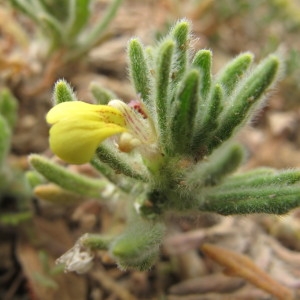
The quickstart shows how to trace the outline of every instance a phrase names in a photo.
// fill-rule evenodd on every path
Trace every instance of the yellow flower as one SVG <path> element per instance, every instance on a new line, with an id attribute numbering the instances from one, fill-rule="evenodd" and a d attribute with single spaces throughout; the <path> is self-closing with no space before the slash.
<path id="1" fill-rule="evenodd" d="M 94 154 L 98 145 L 107 138 L 113 135 L 127 131 L 126 125 L 126 121 L 123 114 L 116 108 L 106 105 L 94 105 L 79 101 L 62 102 L 54 107 L 47 114 L 46 119 L 49 124 L 53 125 L 50 131 L 50 147 L 55 154 L 66 162 L 76 164 L 81 164 L 90 161 Z"/>
<path id="2" fill-rule="evenodd" d="M 63 160 L 69 163 L 78 164 L 89 162 L 92 158 L 99 144 L 107 138 L 113 135 L 125 132 L 128 134 L 119 139 L 119 150 L 129 152 L 137 146 L 154 144 L 157 140 L 154 127 L 150 119 L 145 113 L 141 114 L 120 100 L 112 100 L 106 105 L 96 105 L 78 101 L 63 102 L 53 107 L 47 114 L 46 119 L 49 124 L 53 125 L 50 131 L 50 147 L 55 154 Z"/>

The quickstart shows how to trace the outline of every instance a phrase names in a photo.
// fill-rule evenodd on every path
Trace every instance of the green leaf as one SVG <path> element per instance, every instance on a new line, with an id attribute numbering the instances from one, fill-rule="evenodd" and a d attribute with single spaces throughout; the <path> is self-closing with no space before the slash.
<path id="1" fill-rule="evenodd" d="M 63 206 L 70 206 L 77 205 L 85 200 L 85 197 L 83 196 L 62 188 L 57 185 L 58 184 L 49 183 L 47 184 L 42 184 L 37 186 L 33 189 L 33 193 L 36 198 L 41 199 L 48 202 L 52 204 Z"/>
<path id="2" fill-rule="evenodd" d="M 219 116 L 223 108 L 224 93 L 221 85 L 216 84 L 213 89 L 211 94 L 204 107 L 199 105 L 198 107 L 197 122 L 194 127 L 193 141 L 192 143 L 191 150 L 197 154 L 196 156 L 200 155 L 200 157 L 206 154 L 207 150 L 205 146 L 209 141 L 213 135 L 214 131 L 218 128 L 219 124 Z"/>
<path id="3" fill-rule="evenodd" d="M 80 242 L 82 245 L 82 246 L 87 248 L 93 251 L 98 250 L 108 250 L 111 244 L 115 237 L 110 235 L 94 234 L 86 234 L 80 238 Z"/>
<path id="4" fill-rule="evenodd" d="M 280 185 L 285 186 L 291 185 L 300 181 L 300 170 L 291 170 L 277 171 L 273 169 L 269 168 L 260 168 L 241 174 L 232 176 L 225 181 L 224 180 L 223 186 L 227 188 L 231 188 L 240 187 L 241 185 L 245 185 L 248 187 L 261 187 L 265 186 L 265 187 L 274 185 L 276 186 Z"/>
<path id="5" fill-rule="evenodd" d="M 205 103 L 208 96 L 209 95 L 212 82 L 211 68 L 212 66 L 212 53 L 210 50 L 202 49 L 204 50 L 199 50 L 195 55 L 192 62 L 192 66 L 200 70 L 200 87 L 199 89 L 200 91 L 201 100 Z"/>
<path id="6" fill-rule="evenodd" d="M 202 161 L 195 165 L 193 169 L 188 171 L 186 178 L 187 186 L 189 186 L 192 191 L 195 189 L 201 188 L 205 186 L 214 186 L 220 184 L 224 177 L 236 170 L 240 165 L 244 157 L 244 153 L 243 149 L 240 145 L 236 144 L 230 144 L 217 150 L 210 156 L 206 160 Z"/>
<path id="7" fill-rule="evenodd" d="M 227 96 L 231 94 L 234 90 L 234 89 L 242 79 L 243 75 L 247 70 L 251 64 L 253 60 L 253 54 L 248 52 L 241 54 L 227 64 L 220 73 L 217 78 L 217 82 L 221 85 L 222 85 L 225 90 Z"/>
<path id="8" fill-rule="evenodd" d="M 118 174 L 115 170 L 110 167 L 109 164 L 104 162 L 100 160 L 98 156 L 95 155 L 91 161 L 90 162 L 90 163 L 101 175 L 106 177 L 108 180 L 116 185 L 122 190 L 126 192 L 131 192 L 133 187 L 136 184 L 135 179 L 127 177 L 125 178 L 121 175 L 123 174 Z"/>
<path id="9" fill-rule="evenodd" d="M 170 90 L 170 75 L 172 59 L 173 54 L 175 45 L 173 40 L 169 39 L 164 41 L 163 41 L 158 50 L 157 57 L 156 82 L 156 94 L 155 98 L 156 104 L 156 110 L 158 126 L 160 138 L 160 142 L 163 149 L 167 149 L 168 139 L 168 126 L 167 121 L 170 114 L 169 104 Z"/>
<path id="10" fill-rule="evenodd" d="M 142 271 L 149 269 L 153 264 L 157 258 L 159 253 L 159 248 L 165 231 L 165 227 L 162 223 L 137 219 L 135 222 L 128 226 L 124 233 L 120 236 L 112 243 L 110 251 L 121 269 L 134 269 Z"/>
<path id="11" fill-rule="evenodd" d="M 11 129 L 13 128 L 16 122 L 17 118 L 17 114 L 18 104 L 17 100 L 8 89 L 4 89 L 0 91 L 0 113 L 5 119 L 7 123 Z"/>
<path id="12" fill-rule="evenodd" d="M 149 109 L 153 108 L 153 103 L 151 103 L 150 98 L 153 83 L 152 82 L 152 77 L 149 69 L 148 64 L 145 53 L 143 47 L 138 39 L 131 39 L 128 45 L 129 68 L 129 72 L 137 94 L 138 94 Z"/>
<path id="13" fill-rule="evenodd" d="M 188 55 L 190 32 L 190 22 L 185 19 L 178 21 L 175 25 L 171 30 L 169 35 L 175 42 L 175 46 L 173 58 L 174 59 L 172 71 L 172 83 L 173 87 L 182 79 L 185 73 L 187 67 L 188 61 Z"/>
<path id="14" fill-rule="evenodd" d="M 67 26 L 67 36 L 70 41 L 68 41 L 69 45 L 73 39 L 77 37 L 80 32 L 87 23 L 90 16 L 90 0 L 78 0 L 74 1 L 69 1 L 69 8 Z"/>
<path id="15" fill-rule="evenodd" d="M 300 205 L 300 185 L 290 186 L 275 185 L 258 187 L 252 187 L 244 184 L 239 188 L 233 188 L 233 189 L 220 186 L 218 189 L 213 189 L 205 195 L 200 204 L 200 210 L 215 212 L 225 215 L 259 213 L 276 214 L 284 214 Z"/>
<path id="16" fill-rule="evenodd" d="M 90 162 L 91 165 L 104 176 L 113 182 L 116 182 L 116 172 L 107 164 L 100 160 L 98 156 L 97 157 L 96 154 Z"/>
<path id="17" fill-rule="evenodd" d="M 33 279 L 41 286 L 44 288 L 48 288 L 50 290 L 57 290 L 59 287 L 58 283 L 52 278 L 50 276 L 46 275 L 43 274 L 38 272 L 35 272 L 31 275 L 33 275 Z"/>
<path id="18" fill-rule="evenodd" d="M 280 63 L 278 57 L 274 55 L 270 55 L 257 66 L 252 73 L 239 84 L 238 88 L 230 102 L 226 103 L 227 109 L 222 115 L 219 127 L 214 134 L 215 139 L 207 146 L 210 152 L 224 141 L 231 137 L 232 134 L 236 127 L 244 124 L 249 118 L 254 109 L 258 107 L 261 101 L 259 101 L 268 88 L 276 79 Z"/>
<path id="19" fill-rule="evenodd" d="M 65 22 L 66 18 L 68 17 L 68 13 L 70 4 L 70 2 L 75 2 L 78 0 L 58 0 L 60 1 L 54 0 L 37 0 L 43 7 L 45 11 L 55 18 L 57 20 L 61 22 Z M 29 0 L 31 1 L 33 0 Z"/>
<path id="20" fill-rule="evenodd" d="M 204 191 L 204 197 L 200 202 L 200 209 L 211 211 L 226 215 L 233 214 L 266 213 L 283 214 L 300 205 L 300 170 L 294 170 L 278 171 L 268 168 L 261 168 L 241 174 L 235 175 L 225 180 L 221 185 L 210 190 Z"/>
<path id="21" fill-rule="evenodd" d="M 172 118 L 170 127 L 172 142 L 172 147 L 175 152 L 184 154 L 190 151 L 191 147 L 192 133 L 192 129 L 194 126 L 195 117 L 196 115 L 199 97 L 199 79 L 200 75 L 198 70 L 192 69 L 187 73 L 185 77 L 180 84 L 178 89 L 178 93 L 175 99 L 176 99 L 172 104 L 174 113 Z"/>
<path id="22" fill-rule="evenodd" d="M 142 170 L 146 172 L 139 172 L 140 170 L 139 171 L 134 169 L 133 166 L 137 164 L 135 163 L 129 162 L 129 158 L 128 155 L 122 155 L 122 153 L 118 153 L 117 151 L 113 150 L 113 147 L 110 147 L 104 143 L 103 143 L 97 148 L 96 152 L 96 156 L 103 162 L 106 163 L 113 169 L 118 173 L 123 173 L 123 174 L 132 178 L 146 182 L 148 182 L 148 175 L 145 170 Z"/>
<path id="23" fill-rule="evenodd" d="M 89 90 L 93 96 L 96 101 L 96 104 L 107 105 L 110 100 L 117 99 L 117 96 L 111 91 L 102 87 L 101 85 L 96 82 L 91 82 L 89 86 Z"/>
<path id="24" fill-rule="evenodd" d="M 71 101 L 76 101 L 77 99 L 75 93 L 74 93 L 72 88 L 64 79 L 60 79 L 55 83 L 53 97 L 53 101 L 55 105 L 59 104 L 59 103 Z"/>
<path id="25" fill-rule="evenodd" d="M 104 179 L 94 179 L 75 173 L 69 171 L 65 168 L 56 164 L 49 160 L 39 155 L 34 154 L 29 156 L 29 161 L 33 168 L 46 178 L 48 180 L 69 191 L 82 195 L 93 197 L 102 198 L 104 194 L 107 189 L 112 189 L 112 184 Z"/>
<path id="26" fill-rule="evenodd" d="M 93 46 L 97 45 L 102 38 L 104 33 L 107 29 L 110 23 L 111 23 L 117 12 L 119 7 L 121 4 L 123 0 L 112 0 L 110 4 L 107 8 L 102 18 L 93 25 L 93 29 L 87 33 L 82 37 L 81 43 L 82 44 L 78 45 L 78 48 L 76 52 L 74 52 L 74 57 L 82 55 L 86 52 L 90 50 Z"/>
<path id="27" fill-rule="evenodd" d="M 154 72 L 155 66 L 154 68 L 155 64 L 155 51 L 154 47 L 150 46 L 146 46 L 145 49 L 145 53 L 144 51 L 146 58 L 146 59 L 148 63 L 149 69 L 150 67 L 150 72 L 153 78 L 154 76 Z"/>
<path id="28" fill-rule="evenodd" d="M 28 16 L 29 18 L 38 23 L 39 22 L 38 19 L 36 12 L 33 7 L 31 1 L 14 0 L 10 0 L 10 3 L 17 9 L 21 12 Z"/>
<path id="29" fill-rule="evenodd" d="M 43 13 L 38 15 L 38 19 L 39 19 L 41 25 L 51 38 L 51 43 L 49 47 L 49 51 L 51 52 L 56 50 L 61 47 L 61 45 L 65 42 L 64 37 L 64 32 L 62 24 L 57 20 L 51 16 L 52 15 L 45 13 Z"/>
<path id="30" fill-rule="evenodd" d="M 39 0 L 29 0 L 25 2 L 30 2 L 34 11 L 36 14 L 42 12 L 44 12 L 45 8 L 43 4 L 43 1 Z"/>
<path id="31" fill-rule="evenodd" d="M 0 170 L 2 169 L 6 161 L 7 156 L 10 149 L 10 143 L 11 135 L 11 131 L 9 126 L 5 119 L 0 114 Z"/>
<path id="32" fill-rule="evenodd" d="M 29 171 L 28 170 L 25 174 L 26 180 L 30 187 L 31 188 L 33 188 L 41 184 L 45 183 L 45 178 L 40 174 L 37 172 L 33 170 Z"/>
<path id="33" fill-rule="evenodd" d="M 34 214 L 30 211 L 23 211 L 25 212 L 6 213 L 4 213 L 0 214 L 0 224 L 5 225 L 11 226 L 15 226 L 19 225 L 24 222 L 26 222 L 32 219 L 33 215 Z"/>

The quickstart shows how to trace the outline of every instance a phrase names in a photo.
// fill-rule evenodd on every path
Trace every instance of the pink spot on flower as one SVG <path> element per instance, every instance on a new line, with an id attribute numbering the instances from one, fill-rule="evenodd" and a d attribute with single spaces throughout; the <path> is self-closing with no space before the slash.
<path id="1" fill-rule="evenodd" d="M 128 106 L 132 108 L 137 112 L 142 115 L 145 120 L 148 117 L 143 107 L 143 104 L 139 101 L 135 100 L 131 100 L 128 104 Z"/>

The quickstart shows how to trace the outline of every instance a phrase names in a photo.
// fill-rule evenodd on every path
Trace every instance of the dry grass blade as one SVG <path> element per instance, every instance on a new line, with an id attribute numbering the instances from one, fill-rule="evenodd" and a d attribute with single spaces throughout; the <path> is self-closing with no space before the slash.
<path id="1" fill-rule="evenodd" d="M 110 291 L 118 297 L 118 299 L 123 300 L 137 300 L 137 298 L 131 294 L 128 290 L 121 285 L 116 282 L 111 278 L 108 275 L 105 271 L 101 270 L 97 270 L 90 275 L 99 282 L 103 288 L 109 291 Z"/>
<path id="2" fill-rule="evenodd" d="M 84 197 L 69 191 L 65 190 L 58 186 L 54 184 L 42 184 L 34 188 L 34 195 L 40 199 L 42 199 L 49 202 L 49 203 L 63 205 L 67 206 L 70 205 L 74 205 L 84 201 Z"/>
<path id="3" fill-rule="evenodd" d="M 180 295 L 200 294 L 213 293 L 228 293 L 236 290 L 240 288 L 245 284 L 244 280 L 239 278 L 231 278 L 221 273 L 214 273 L 209 275 L 188 279 L 174 285 L 169 290 L 171 294 Z"/>
<path id="4" fill-rule="evenodd" d="M 294 299 L 293 294 L 289 289 L 283 286 L 270 277 L 270 276 L 253 263 L 252 260 L 245 256 L 223 248 L 209 244 L 203 244 L 201 248 L 205 255 L 206 255 L 221 265 L 225 267 L 224 273 L 231 276 L 236 276 L 241 277 L 252 283 L 254 285 L 273 295 L 281 300 L 290 300 Z"/>

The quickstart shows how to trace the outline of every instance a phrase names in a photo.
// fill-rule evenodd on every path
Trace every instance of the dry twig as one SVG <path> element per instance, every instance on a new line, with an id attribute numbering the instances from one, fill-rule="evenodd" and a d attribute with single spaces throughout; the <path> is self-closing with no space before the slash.
<path id="1" fill-rule="evenodd" d="M 225 267 L 224 273 L 231 276 L 236 276 L 241 277 L 252 283 L 254 285 L 262 289 L 276 297 L 281 300 L 290 300 L 294 299 L 293 294 L 290 289 L 283 286 L 270 277 L 270 276 L 253 263 L 249 258 L 244 255 L 236 253 L 232 251 L 210 244 L 203 244 L 201 248 L 205 255 L 206 255 L 221 265 Z"/>

